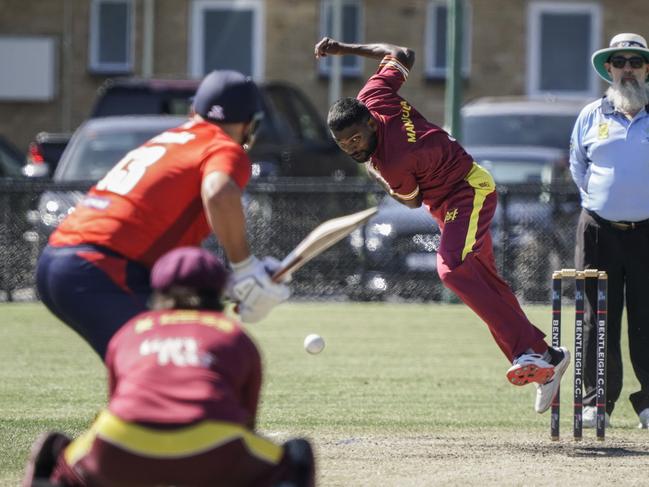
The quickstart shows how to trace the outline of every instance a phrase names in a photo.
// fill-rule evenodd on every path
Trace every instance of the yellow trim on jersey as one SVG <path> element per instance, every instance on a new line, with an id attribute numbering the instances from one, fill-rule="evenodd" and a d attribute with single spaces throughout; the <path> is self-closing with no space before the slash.
<path id="1" fill-rule="evenodd" d="M 470 218 L 464 247 L 462 253 L 462 262 L 472 250 L 475 244 L 479 218 L 479 214 L 482 209 L 486 197 L 495 190 L 495 183 L 490 173 L 473 161 L 473 166 L 465 179 L 475 191 L 473 203 L 473 207 Z"/>
<path id="2" fill-rule="evenodd" d="M 71 466 L 75 464 L 90 451 L 96 435 L 94 429 L 94 424 L 92 428 L 70 443 L 66 448 L 64 452 L 64 458 L 67 464 Z"/>
<path id="3" fill-rule="evenodd" d="M 251 432 L 239 424 L 210 420 L 206 420 L 192 426 L 171 431 L 149 428 L 125 421 L 105 410 L 101 413 L 90 429 L 66 448 L 64 456 L 68 465 L 73 465 L 90 451 L 95 438 L 99 438 L 122 449 L 145 457 L 166 458 L 180 458 L 195 455 L 215 448 L 240 438 L 250 453 L 264 461 L 275 464 L 280 462 L 283 452 L 282 447 Z"/>
<path id="4" fill-rule="evenodd" d="M 390 55 L 386 55 L 382 60 L 379 65 L 379 70 L 387 67 L 391 67 L 401 72 L 405 80 L 407 80 L 409 73 L 409 69 L 403 64 L 395 57 Z"/>
<path id="5" fill-rule="evenodd" d="M 396 196 L 401 199 L 404 200 L 411 200 L 415 198 L 419 193 L 419 187 L 416 187 L 415 190 L 408 194 L 403 195 L 392 191 L 392 195 Z"/>

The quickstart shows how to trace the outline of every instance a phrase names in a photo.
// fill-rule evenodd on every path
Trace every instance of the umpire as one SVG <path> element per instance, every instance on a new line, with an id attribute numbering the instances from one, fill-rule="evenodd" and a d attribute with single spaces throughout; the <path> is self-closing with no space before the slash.
<path id="1" fill-rule="evenodd" d="M 613 37 L 608 48 L 597 50 L 592 57 L 592 63 L 597 73 L 611 85 L 604 97 L 586 106 L 577 119 L 571 138 L 570 165 L 573 178 L 581 193 L 582 209 L 577 229 L 575 258 L 577 269 L 599 269 L 607 272 L 609 284 L 606 418 L 607 423 L 622 390 L 621 321 L 624 303 L 627 309 L 630 358 L 641 389 L 630 395 L 630 400 L 640 420 L 640 428 L 647 428 L 649 424 L 649 315 L 649 191 L 646 186 L 649 179 L 649 52 L 646 40 L 638 34 L 622 33 Z M 585 389 L 583 419 L 584 427 L 595 427 L 596 301 L 595 283 L 588 283 L 584 333 Z"/>

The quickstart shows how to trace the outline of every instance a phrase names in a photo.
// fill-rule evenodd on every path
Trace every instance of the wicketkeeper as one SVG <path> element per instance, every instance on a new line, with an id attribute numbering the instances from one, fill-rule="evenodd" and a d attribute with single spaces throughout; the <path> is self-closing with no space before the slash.
<path id="1" fill-rule="evenodd" d="M 154 290 L 152 310 L 139 314 L 123 326 L 110 342 L 106 358 L 109 375 L 109 403 L 88 431 L 73 441 L 61 433 L 46 433 L 34 444 L 25 476 L 24 487 L 52 485 L 69 487 L 94 486 L 261 486 L 310 487 L 314 485 L 314 458 L 309 442 L 299 438 L 278 445 L 254 433 L 262 375 L 260 353 L 238 323 L 224 315 L 221 297 L 227 276 L 225 268 L 209 251 L 194 247 L 183 247 L 166 254 L 153 267 L 151 285 Z"/>

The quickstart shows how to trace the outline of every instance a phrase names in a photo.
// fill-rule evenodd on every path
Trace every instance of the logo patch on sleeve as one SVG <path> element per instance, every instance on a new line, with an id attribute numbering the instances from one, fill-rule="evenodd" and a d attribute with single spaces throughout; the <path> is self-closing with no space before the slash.
<path id="1" fill-rule="evenodd" d="M 598 127 L 598 139 L 602 140 L 603 139 L 607 139 L 609 136 L 609 127 L 608 123 L 600 123 Z"/>

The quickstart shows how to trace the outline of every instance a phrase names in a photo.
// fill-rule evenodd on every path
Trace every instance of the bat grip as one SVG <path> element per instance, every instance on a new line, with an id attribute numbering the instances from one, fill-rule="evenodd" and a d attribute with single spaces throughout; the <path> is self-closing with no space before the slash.
<path id="1" fill-rule="evenodd" d="M 289 280 L 292 272 L 298 264 L 302 261 L 302 257 L 298 256 L 295 257 L 289 262 L 276 271 L 272 276 L 271 279 L 274 283 L 278 283 L 287 280 Z"/>

